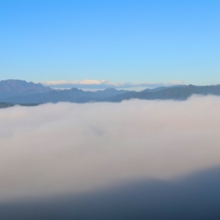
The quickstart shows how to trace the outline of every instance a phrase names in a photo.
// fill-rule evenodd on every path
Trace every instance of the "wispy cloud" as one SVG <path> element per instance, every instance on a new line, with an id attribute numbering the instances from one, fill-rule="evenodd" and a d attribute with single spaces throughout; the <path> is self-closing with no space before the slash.
<path id="1" fill-rule="evenodd" d="M 70 88 L 74 87 L 84 89 L 103 89 L 110 88 L 125 89 L 144 88 L 154 88 L 164 86 L 168 86 L 181 85 L 185 83 L 182 81 L 176 81 L 164 83 L 156 83 L 146 82 L 138 83 L 124 82 L 116 83 L 105 80 L 98 80 L 84 79 L 86 80 L 70 81 L 65 80 L 55 81 L 47 81 L 41 82 L 43 85 L 48 86 L 54 88 L 61 88 L 65 89 L 66 88 Z"/>

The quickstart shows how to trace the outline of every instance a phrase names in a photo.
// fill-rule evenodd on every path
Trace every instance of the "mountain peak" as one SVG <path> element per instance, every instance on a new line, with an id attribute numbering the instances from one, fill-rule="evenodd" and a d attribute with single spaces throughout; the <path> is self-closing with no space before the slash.
<path id="1" fill-rule="evenodd" d="M 75 87 L 73 87 L 69 90 L 76 91 L 81 91 L 81 90 Z"/>
<path id="2" fill-rule="evenodd" d="M 14 96 L 27 95 L 31 94 L 42 93 L 47 92 L 52 90 L 51 88 L 43 86 L 42 84 L 38 83 L 38 84 L 31 82 L 27 82 L 23 80 L 11 79 L 7 80 L 4 80 L 0 81 L 0 96 Z"/>
<path id="3" fill-rule="evenodd" d="M 117 91 L 117 89 L 113 88 L 108 88 L 103 91 Z"/>

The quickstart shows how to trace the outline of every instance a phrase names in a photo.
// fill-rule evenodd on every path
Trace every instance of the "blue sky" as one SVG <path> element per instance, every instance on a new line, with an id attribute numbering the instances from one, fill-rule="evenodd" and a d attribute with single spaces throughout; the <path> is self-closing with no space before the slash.
<path id="1" fill-rule="evenodd" d="M 0 80 L 9 79 L 21 79 L 38 82 L 47 81 L 77 81 L 89 79 L 94 80 L 106 80 L 110 82 L 151 83 L 166 83 L 176 81 L 182 81 L 187 84 L 220 84 L 220 0 L 154 0 L 150 1 L 134 0 L 82 0 L 78 1 L 70 0 L 0 0 Z"/>

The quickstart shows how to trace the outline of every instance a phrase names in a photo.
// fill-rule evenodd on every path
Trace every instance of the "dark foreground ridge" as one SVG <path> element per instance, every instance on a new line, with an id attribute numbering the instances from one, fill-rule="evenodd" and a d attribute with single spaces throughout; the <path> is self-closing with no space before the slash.
<path id="1" fill-rule="evenodd" d="M 196 220 L 208 220 L 206 219 L 216 220 L 220 220 L 220 211 L 219 207 L 220 201 L 220 168 L 218 167 L 201 172 L 192 174 L 179 180 L 169 182 L 157 180 L 141 180 L 136 182 L 128 183 L 108 189 L 103 190 L 99 190 L 81 195 L 66 195 L 49 198 L 45 198 L 34 200 L 0 203 L 0 219 L 3 220 L 58 220 L 62 219 L 67 220 L 165 220 L 187 220 L 191 219 Z"/>
<path id="2" fill-rule="evenodd" d="M 0 100 L 1 104 L 0 107 L 4 106 L 7 104 L 14 105 L 12 104 L 33 105 L 47 103 L 70 102 L 76 103 L 99 102 L 120 102 L 124 100 L 136 99 L 149 100 L 178 100 L 180 101 L 188 99 L 191 95 L 213 95 L 220 96 L 220 85 L 201 86 L 187 85 L 176 86 L 168 87 L 162 87 L 154 89 L 146 89 L 140 92 L 131 91 L 123 90 L 119 90 L 111 88 L 94 92 L 86 91 L 81 90 L 76 88 L 61 90 L 55 90 L 44 86 L 40 84 L 36 84 L 31 82 L 29 83 L 19 80 L 6 80 L 4 81 L 0 81 Z"/>
<path id="3" fill-rule="evenodd" d="M 0 102 L 0 109 L 11 107 L 15 106 L 16 105 L 18 104 L 4 103 Z M 32 103 L 34 104 L 30 104 L 26 103 L 28 104 L 19 104 L 17 105 L 21 106 L 31 107 L 36 106 L 40 104 L 36 104 Z"/>
<path id="4" fill-rule="evenodd" d="M 7 103 L 1 102 L 0 103 L 0 108 L 5 108 L 14 106 L 15 105 Z"/>

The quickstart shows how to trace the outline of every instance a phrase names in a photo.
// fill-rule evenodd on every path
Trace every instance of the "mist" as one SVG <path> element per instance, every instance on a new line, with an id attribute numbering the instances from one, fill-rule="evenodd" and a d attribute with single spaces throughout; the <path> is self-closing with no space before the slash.
<path id="1" fill-rule="evenodd" d="M 127 192 L 131 193 L 136 192 L 136 201 L 145 192 L 154 192 L 146 195 L 150 205 L 153 197 L 159 198 L 165 194 L 160 192 L 171 192 L 165 195 L 173 195 L 173 188 L 176 193 L 183 193 L 182 189 L 186 186 L 197 188 L 201 184 L 197 181 L 179 188 L 181 182 L 185 183 L 187 179 L 207 171 L 220 167 L 220 140 L 219 136 L 220 128 L 220 98 L 215 96 L 201 97 L 194 96 L 186 101 L 154 101 L 132 100 L 119 103 L 101 103 L 73 104 L 69 103 L 47 104 L 34 107 L 25 107 L 17 106 L 0 110 L 0 200 L 1 204 L 25 201 L 41 200 L 47 198 L 62 198 L 70 195 L 80 201 L 79 196 L 93 198 L 93 195 L 114 195 L 113 191 L 124 192 L 123 198 L 126 198 Z M 101 213 L 98 209 L 107 199 L 101 199 L 96 207 L 97 213 Z M 205 190 L 199 191 L 199 195 L 204 192 L 208 193 L 209 186 Z M 128 205 L 130 199 L 122 200 Z M 145 199 L 141 202 L 141 207 L 146 210 L 143 206 Z M 212 177 L 213 185 L 217 182 Z M 125 210 L 129 207 L 133 207 L 131 202 Z M 163 206 L 158 205 L 156 211 Z M 84 206 L 91 210 L 90 205 Z M 171 202 L 170 208 L 176 202 Z M 120 193 L 116 197 L 118 202 Z M 79 208 L 75 213 L 80 213 Z"/>

